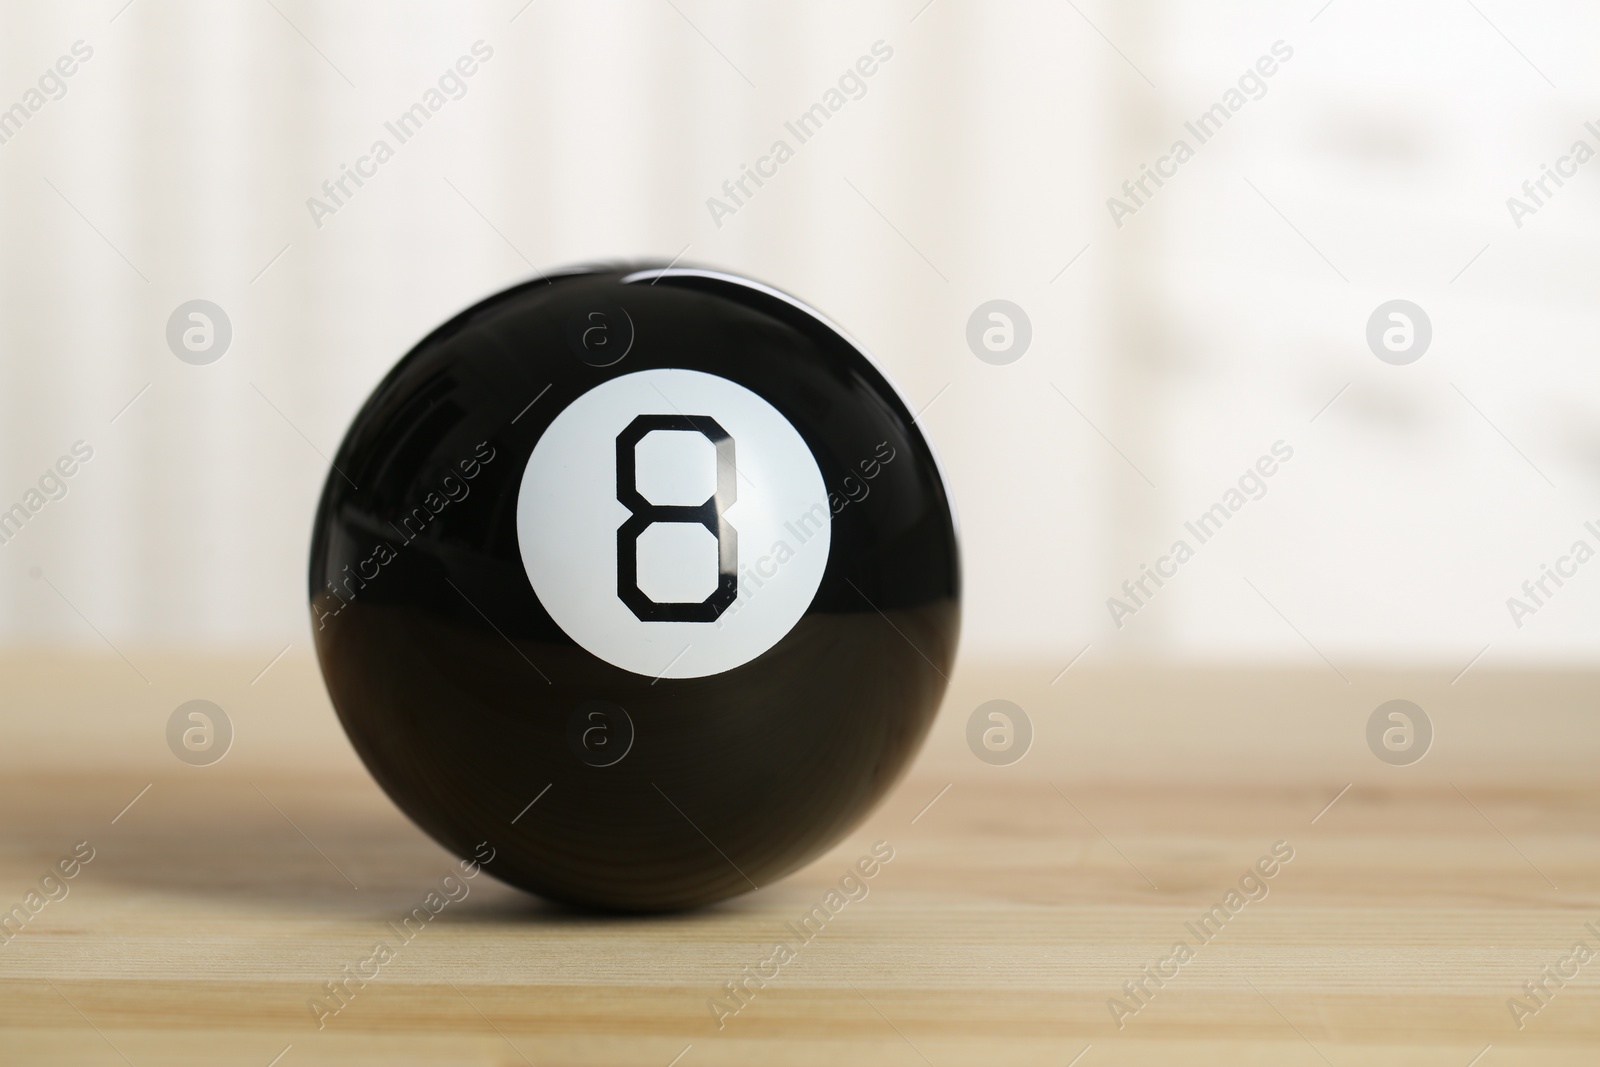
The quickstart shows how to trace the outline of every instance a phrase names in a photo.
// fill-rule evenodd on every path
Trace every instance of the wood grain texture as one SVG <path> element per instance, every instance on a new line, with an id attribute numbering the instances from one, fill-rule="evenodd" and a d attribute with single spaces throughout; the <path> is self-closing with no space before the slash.
<path id="1" fill-rule="evenodd" d="M 25 761 L 13 747 L 0 789 L 0 909 L 10 909 L 80 840 L 95 857 L 0 950 L 0 1064 L 89 1064 L 318 1064 L 672 1064 L 929 1064 L 1170 1064 L 1440 1064 L 1591 1064 L 1600 1059 L 1600 956 L 1518 1028 L 1506 1004 L 1582 939 L 1599 953 L 1600 837 L 1600 780 L 1473 767 L 1457 747 L 1440 750 L 1428 775 L 1368 767 L 1337 752 L 1288 774 L 1259 772 L 1260 737 L 1244 738 L 1222 694 L 1252 691 L 1248 680 L 1184 688 L 1181 713 L 1155 699 L 1123 712 L 1157 735 L 1164 713 L 1196 773 L 1151 773 L 1181 764 L 1171 752 L 1119 761 L 1109 740 L 1094 774 L 1095 729 L 1082 722 L 1071 760 L 1056 729 L 1132 688 L 1167 692 L 1133 676 L 1045 685 L 1058 665 L 965 675 L 919 767 L 851 838 L 796 875 L 714 909 L 666 918 L 608 918 L 552 908 L 480 875 L 408 941 L 394 930 L 455 863 L 400 816 L 348 755 L 294 761 L 252 749 L 253 730 L 241 729 L 237 752 L 209 769 L 103 751 L 118 731 L 79 732 L 79 759 Z M 272 711 L 327 745 L 314 675 L 291 663 L 267 691 L 245 689 L 252 671 L 208 664 L 169 667 L 175 677 L 240 674 L 239 693 L 208 689 L 250 723 Z M 978 699 L 1020 692 L 1037 710 L 1038 748 L 1015 767 L 986 767 L 965 752 L 961 728 Z M 5 711 L 10 722 L 37 707 L 16 694 L 68 692 L 86 710 L 95 686 L 155 724 L 192 690 L 154 696 L 125 687 L 105 664 L 73 680 L 19 682 Z M 890 842 L 895 857 L 808 942 L 791 930 L 877 840 Z M 1278 841 L 1294 856 L 1207 942 L 1190 929 Z M 1195 954 L 1119 1028 L 1107 1005 L 1181 939 Z M 395 955 L 320 1028 L 308 1003 L 382 941 Z M 783 940 L 796 956 L 719 1027 L 709 1003 Z M 1326 718 L 1358 730 L 1373 702 L 1334 708 L 1319 675 L 1272 682 L 1275 706 L 1332 707 Z M 1568 678 L 1528 695 L 1533 718 L 1594 685 Z M 1583 725 L 1551 765 L 1593 767 L 1592 725 Z M 1181 723 L 1209 700 L 1223 732 L 1208 746 Z M 54 740 L 105 713 L 96 706 L 33 732 Z M 1323 729 L 1310 711 L 1295 736 Z M 1449 718 L 1467 735 L 1470 711 Z"/>

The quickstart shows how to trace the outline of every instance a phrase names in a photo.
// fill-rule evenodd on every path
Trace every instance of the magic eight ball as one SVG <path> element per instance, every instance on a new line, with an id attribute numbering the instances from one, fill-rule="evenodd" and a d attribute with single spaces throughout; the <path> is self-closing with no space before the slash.
<path id="1" fill-rule="evenodd" d="M 310 606 L 318 656 L 334 706 L 356 750 L 393 801 L 440 844 L 509 883 L 560 902 L 613 910 L 656 911 L 704 905 L 772 882 L 828 849 L 861 820 L 907 767 L 933 721 L 954 656 L 959 622 L 959 561 L 952 509 L 936 459 L 905 401 L 862 349 L 804 303 L 749 279 L 701 269 L 600 267 L 550 275 L 493 296 L 438 328 L 395 365 L 360 411 L 334 459 L 316 518 L 310 562 Z"/>

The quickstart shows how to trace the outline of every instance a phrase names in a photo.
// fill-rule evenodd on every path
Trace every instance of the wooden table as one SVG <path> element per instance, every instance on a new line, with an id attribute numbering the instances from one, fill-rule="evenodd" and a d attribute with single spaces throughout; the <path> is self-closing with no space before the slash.
<path id="1" fill-rule="evenodd" d="M 787 881 L 700 913 L 652 919 L 598 917 L 552 908 L 481 876 L 407 942 L 395 930 L 453 864 L 379 793 L 343 744 L 309 659 L 296 651 L 252 686 L 260 661 L 130 654 L 148 685 L 116 659 L 11 658 L 3 713 L 13 742 L 0 760 L 0 910 L 12 907 L 82 840 L 94 857 L 0 949 L 0 1064 L 678 1064 L 1287 1064 L 1571 1065 L 1600 1063 L 1600 744 L 1593 675 L 1486 671 L 1451 688 L 1447 670 L 1317 672 L 1184 671 L 1082 666 L 1052 685 L 1060 664 L 963 665 L 935 734 L 913 773 L 858 833 Z M 1399 694 L 1434 710 L 1438 749 L 1412 768 L 1387 767 L 1366 751 L 1362 730 L 1373 707 Z M 213 767 L 184 767 L 166 751 L 162 731 L 173 706 L 195 695 L 217 700 L 236 722 L 235 751 Z M 966 714 L 996 695 L 1028 707 L 1038 736 L 1028 757 L 1009 768 L 983 765 L 964 748 Z M 790 930 L 875 841 L 889 841 L 895 858 L 808 943 Z M 1518 1026 L 1506 1004 L 1582 939 L 1597 953 Z M 319 1024 L 307 1002 L 369 958 L 382 941 L 394 956 Z M 724 988 L 770 956 L 774 941 L 794 942 L 795 958 L 738 1006 Z M 1225 896 L 1276 844 L 1294 852 L 1230 914 Z M 1168 963 L 1179 940 L 1193 957 Z"/>

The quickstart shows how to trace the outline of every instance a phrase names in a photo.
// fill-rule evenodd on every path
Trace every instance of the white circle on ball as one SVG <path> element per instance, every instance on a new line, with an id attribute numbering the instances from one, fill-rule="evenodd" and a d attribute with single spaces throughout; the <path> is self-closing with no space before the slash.
<path id="1" fill-rule="evenodd" d="M 735 382 L 700 371 L 657 368 L 616 377 L 586 392 L 555 417 L 537 442 L 524 471 L 517 500 L 516 520 L 520 554 L 535 594 L 552 619 L 582 648 L 616 667 L 653 678 L 693 678 L 719 674 L 750 661 L 780 642 L 811 606 L 829 560 L 831 521 L 827 491 L 814 456 L 794 426 L 765 399 Z M 632 440 L 634 507 L 618 480 L 618 439 Z M 646 615 L 720 612 L 701 621 L 640 617 Z M 706 606 L 732 574 L 731 603 Z M 635 573 L 630 603 L 621 594 L 628 584 L 623 573 L 630 551 Z M 650 520 L 619 546 L 619 529 Z M 729 542 L 725 574 L 718 529 Z M 721 514 L 709 525 L 700 520 L 717 509 Z"/>

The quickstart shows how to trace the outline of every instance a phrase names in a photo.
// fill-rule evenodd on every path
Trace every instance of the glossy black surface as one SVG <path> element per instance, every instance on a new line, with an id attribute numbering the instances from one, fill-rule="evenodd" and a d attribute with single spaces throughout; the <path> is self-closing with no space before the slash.
<path id="1" fill-rule="evenodd" d="M 535 894 L 587 906 L 648 912 L 702 905 L 770 883 L 825 850 L 865 816 L 907 766 L 932 723 L 954 655 L 959 619 L 959 565 L 951 510 L 933 456 L 904 405 L 869 361 L 816 316 L 768 292 L 731 280 L 675 273 L 625 283 L 632 266 L 552 276 L 499 293 L 434 331 L 388 374 L 353 422 L 324 489 L 312 540 L 310 590 L 316 645 L 329 692 L 356 750 L 393 800 L 430 835 L 463 857 L 495 850 L 486 870 Z M 776 646 L 744 665 L 711 677 L 655 681 L 612 666 L 576 645 L 546 614 L 528 580 L 518 549 L 515 506 L 525 464 L 543 429 L 571 401 L 608 378 L 661 366 L 689 368 L 731 378 L 782 411 L 808 444 L 836 502 L 828 567 L 808 613 Z M 580 757 L 568 741 L 583 729 L 572 720 L 612 706 L 626 710 L 631 748 L 615 763 Z M 626 353 L 584 351 L 579 324 L 590 307 L 627 312 Z M 866 481 L 862 470 L 887 447 L 895 456 Z"/>

